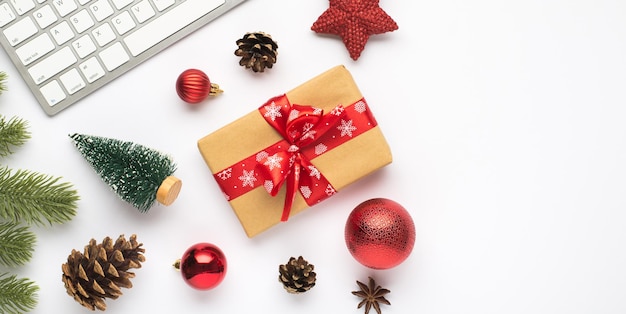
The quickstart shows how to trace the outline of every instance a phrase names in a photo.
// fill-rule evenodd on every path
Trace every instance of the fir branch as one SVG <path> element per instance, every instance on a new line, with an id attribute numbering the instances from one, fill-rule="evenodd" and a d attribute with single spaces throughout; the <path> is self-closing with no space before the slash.
<path id="1" fill-rule="evenodd" d="M 29 224 L 42 225 L 46 222 L 51 223 L 63 223 L 70 220 L 76 214 L 77 202 L 79 198 L 76 190 L 72 189 L 72 184 L 65 182 L 59 182 L 61 177 L 55 177 L 26 170 L 17 170 L 13 175 L 9 167 L 0 168 L 0 218 L 17 223 L 22 222 Z"/>
<path id="2" fill-rule="evenodd" d="M 30 134 L 27 130 L 28 124 L 26 121 L 21 119 L 17 117 L 13 117 L 7 120 L 5 117 L 0 115 L 0 157 L 4 157 L 12 153 L 11 148 L 13 146 L 19 146 L 25 143 L 30 138 Z M 1 91 L 1 85 L 0 88 Z"/>
<path id="3" fill-rule="evenodd" d="M 30 231 L 28 227 L 11 222 L 0 223 L 0 265 L 12 267 L 25 265 L 32 258 L 32 254 L 36 240 L 36 235 Z"/>
<path id="4" fill-rule="evenodd" d="M 0 72 L 0 94 L 2 94 L 2 92 L 6 91 L 7 88 L 5 83 L 7 78 L 7 74 L 4 72 Z"/>
<path id="5" fill-rule="evenodd" d="M 0 313 L 13 314 L 29 312 L 35 308 L 37 304 L 37 292 L 39 291 L 39 287 L 33 282 L 25 278 L 18 278 L 14 275 L 10 275 L 6 273 L 0 273 Z"/>

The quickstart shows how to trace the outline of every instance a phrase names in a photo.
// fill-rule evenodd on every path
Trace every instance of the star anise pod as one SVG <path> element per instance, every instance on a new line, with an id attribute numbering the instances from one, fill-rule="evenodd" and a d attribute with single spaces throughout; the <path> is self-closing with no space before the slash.
<path id="1" fill-rule="evenodd" d="M 384 297 L 386 294 L 390 293 L 390 290 L 382 288 L 383 287 L 377 285 L 372 277 L 368 277 L 369 279 L 369 285 L 356 281 L 361 291 L 352 291 L 352 294 L 356 296 L 361 297 L 363 300 L 358 304 L 357 308 L 361 308 L 365 304 L 365 314 L 369 314 L 370 309 L 373 307 L 378 314 L 381 314 L 380 303 L 391 305 L 389 301 Z"/>

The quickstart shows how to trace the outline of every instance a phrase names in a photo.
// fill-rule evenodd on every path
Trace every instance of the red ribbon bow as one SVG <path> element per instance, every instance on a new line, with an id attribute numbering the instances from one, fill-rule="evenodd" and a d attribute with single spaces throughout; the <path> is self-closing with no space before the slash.
<path id="1" fill-rule="evenodd" d="M 262 115 L 271 126 L 282 135 L 288 145 L 283 145 L 274 153 L 258 160 L 256 168 L 260 177 L 265 179 L 265 187 L 272 196 L 276 196 L 281 186 L 286 183 L 286 196 L 281 221 L 286 221 L 289 217 L 294 198 L 297 190 L 304 195 L 306 199 L 310 199 L 309 193 L 314 193 L 309 188 L 314 185 L 332 188 L 331 184 L 311 162 L 307 155 L 301 152 L 304 148 L 315 142 L 331 128 L 335 128 L 345 114 L 344 106 L 338 105 L 325 116 L 322 109 L 294 104 L 290 104 L 286 96 L 282 95 L 271 99 L 264 105 L 258 108 Z M 320 199 L 316 197 L 312 199 Z"/>
<path id="2" fill-rule="evenodd" d="M 303 197 L 305 202 L 311 206 L 335 194 L 336 190 L 311 161 L 313 159 L 337 147 L 375 127 L 377 123 L 370 111 L 365 100 L 361 99 L 346 107 L 339 105 L 324 115 L 323 110 L 315 107 L 291 104 L 285 94 L 270 99 L 257 110 L 270 126 L 279 133 L 283 139 L 257 152 L 214 174 L 215 178 L 228 200 L 232 200 L 262 185 L 271 196 L 276 196 L 282 185 L 286 185 L 286 195 L 281 221 L 288 220 L 297 190 Z"/>

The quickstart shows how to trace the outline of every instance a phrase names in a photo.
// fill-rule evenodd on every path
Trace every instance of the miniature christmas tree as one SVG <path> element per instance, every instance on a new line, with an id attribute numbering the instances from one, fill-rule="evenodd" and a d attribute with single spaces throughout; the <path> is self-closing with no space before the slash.
<path id="1" fill-rule="evenodd" d="M 121 199 L 131 204 L 142 212 L 146 212 L 154 204 L 155 200 L 164 205 L 170 205 L 176 199 L 182 185 L 182 181 L 172 175 L 176 169 L 176 165 L 170 157 L 150 148 L 131 142 L 97 136 L 74 134 L 70 137 L 84 158 L 89 162 L 96 172 L 111 188 Z"/>

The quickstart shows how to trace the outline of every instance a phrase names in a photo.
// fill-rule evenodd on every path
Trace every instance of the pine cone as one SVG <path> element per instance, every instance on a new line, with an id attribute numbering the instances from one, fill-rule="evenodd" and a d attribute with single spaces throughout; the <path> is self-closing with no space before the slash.
<path id="1" fill-rule="evenodd" d="M 133 234 L 128 241 L 121 234 L 115 242 L 109 237 L 104 238 L 102 244 L 97 244 L 93 238 L 84 249 L 84 253 L 74 250 L 69 254 L 67 263 L 62 265 L 63 274 L 62 278 L 68 294 L 83 306 L 91 310 L 106 310 L 105 298 L 117 299 L 122 294 L 121 288 L 132 288 L 130 278 L 134 278 L 135 274 L 127 270 L 134 268 L 140 268 L 145 259 L 144 255 L 145 249 L 140 247 L 144 244 L 136 242 L 136 235 Z"/>
<path id="2" fill-rule="evenodd" d="M 303 293 L 315 286 L 316 274 L 314 271 L 314 265 L 310 264 L 301 256 L 297 258 L 291 257 L 286 265 L 279 265 L 279 281 L 283 284 L 286 291 L 293 294 Z"/>
<path id="3" fill-rule="evenodd" d="M 278 44 L 272 39 L 270 35 L 263 32 L 256 32 L 254 33 L 246 33 L 243 38 L 236 41 L 238 48 L 235 52 L 235 55 L 242 57 L 239 63 L 240 65 L 253 70 L 255 72 L 264 72 L 265 68 L 271 68 L 276 61 L 278 52 L 277 53 Z"/>

